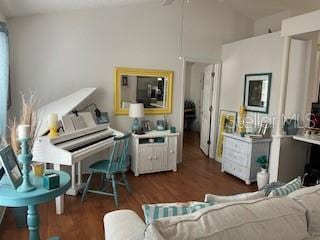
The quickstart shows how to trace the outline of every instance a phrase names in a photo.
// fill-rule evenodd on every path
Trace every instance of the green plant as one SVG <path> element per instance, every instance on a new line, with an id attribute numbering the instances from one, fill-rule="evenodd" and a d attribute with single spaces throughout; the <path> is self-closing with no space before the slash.
<path id="1" fill-rule="evenodd" d="M 259 156 L 256 161 L 259 166 L 264 169 L 268 169 L 268 160 L 267 156 L 263 155 L 261 156 Z"/>

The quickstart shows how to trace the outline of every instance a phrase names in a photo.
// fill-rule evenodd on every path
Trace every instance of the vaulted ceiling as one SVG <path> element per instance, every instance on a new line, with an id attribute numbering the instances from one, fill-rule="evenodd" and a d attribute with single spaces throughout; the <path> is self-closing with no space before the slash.
<path id="1" fill-rule="evenodd" d="M 11 17 L 28 15 L 40 13 L 46 13 L 71 10 L 79 9 L 94 8 L 113 5 L 118 5 L 137 4 L 147 2 L 158 2 L 160 7 L 162 7 L 161 3 L 165 0 L 22 0 L 0 0 L 0 8 L 7 17 Z M 216 1 L 222 4 L 226 4 L 240 12 L 244 15 L 254 20 L 280 12 L 286 10 L 293 10 L 294 13 L 302 13 L 320 9 L 320 0 L 188 0 L 191 1 Z M 178 2 L 182 0 L 174 0 Z M 169 1 L 171 4 L 172 0 Z"/>

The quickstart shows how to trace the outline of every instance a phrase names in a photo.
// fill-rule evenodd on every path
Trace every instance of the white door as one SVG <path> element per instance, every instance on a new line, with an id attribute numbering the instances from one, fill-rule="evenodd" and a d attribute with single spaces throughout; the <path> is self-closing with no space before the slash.
<path id="1" fill-rule="evenodd" d="M 202 151 L 203 151 L 205 155 L 209 155 L 210 137 L 211 114 L 212 108 L 212 96 L 213 92 L 214 70 L 214 66 L 213 64 L 206 67 L 205 66 L 204 73 L 203 89 L 202 98 L 202 102 L 201 121 L 200 142 L 200 147 Z"/>

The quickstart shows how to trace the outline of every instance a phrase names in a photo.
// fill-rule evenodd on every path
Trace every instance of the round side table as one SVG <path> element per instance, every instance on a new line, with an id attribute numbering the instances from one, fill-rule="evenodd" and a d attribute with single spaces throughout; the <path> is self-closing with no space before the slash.
<path id="1" fill-rule="evenodd" d="M 50 170 L 45 173 L 55 173 L 59 175 L 60 179 L 60 186 L 55 189 L 49 190 L 43 187 L 43 177 L 36 177 L 31 172 L 30 177 L 31 182 L 36 188 L 35 190 L 28 192 L 19 192 L 15 189 L 13 189 L 7 178 L 8 177 L 3 177 L 0 183 L 0 206 L 13 207 L 19 207 L 28 206 L 27 222 L 29 231 L 29 240 L 40 240 L 39 229 L 39 216 L 37 208 L 37 205 L 48 202 L 65 193 L 69 189 L 71 185 L 70 180 L 70 176 L 66 172 L 60 171 L 52 171 Z"/>

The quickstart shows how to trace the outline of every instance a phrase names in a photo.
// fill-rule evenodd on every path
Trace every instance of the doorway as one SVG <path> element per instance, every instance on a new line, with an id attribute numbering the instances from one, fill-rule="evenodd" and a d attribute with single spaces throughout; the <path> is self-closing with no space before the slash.
<path id="1" fill-rule="evenodd" d="M 215 155 L 217 120 L 217 115 L 219 103 L 219 98 L 220 64 L 206 63 L 189 61 L 185 61 L 184 74 L 184 109 L 183 114 L 184 136 L 184 140 L 193 139 L 194 147 L 201 151 L 206 156 L 213 159 Z"/>

